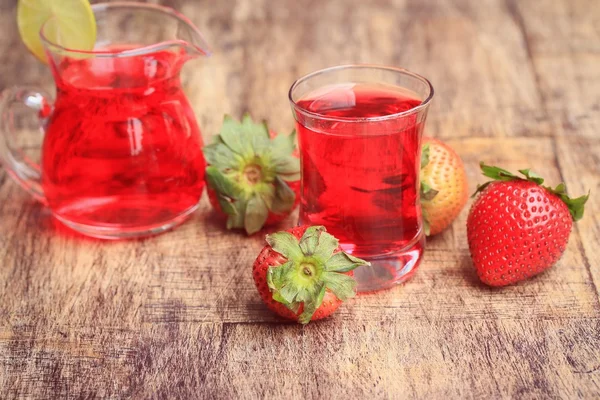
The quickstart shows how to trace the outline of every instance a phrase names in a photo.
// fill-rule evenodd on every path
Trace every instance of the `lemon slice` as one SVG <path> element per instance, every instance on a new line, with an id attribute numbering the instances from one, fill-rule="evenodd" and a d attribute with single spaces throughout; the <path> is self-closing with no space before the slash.
<path id="1" fill-rule="evenodd" d="M 40 31 L 45 22 L 53 18 L 43 32 L 48 40 L 63 47 L 70 49 L 88 51 L 93 49 L 96 39 L 96 21 L 88 0 L 18 0 L 17 19 L 20 36 L 29 50 L 44 63 L 48 63 L 43 47 L 40 35 Z"/>

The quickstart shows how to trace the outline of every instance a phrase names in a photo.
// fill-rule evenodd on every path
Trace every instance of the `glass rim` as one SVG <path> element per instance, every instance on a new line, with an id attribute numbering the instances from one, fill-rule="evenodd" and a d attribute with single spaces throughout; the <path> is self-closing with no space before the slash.
<path id="1" fill-rule="evenodd" d="M 174 45 L 181 44 L 180 40 L 170 40 L 148 45 L 142 45 L 124 51 L 94 50 L 85 50 L 69 48 L 58 44 L 47 38 L 43 31 L 49 23 L 58 17 L 52 16 L 43 23 L 39 33 L 42 43 L 46 46 L 48 50 L 80 55 L 84 56 L 103 57 L 122 57 L 135 56 L 152 53 L 168 48 Z M 136 9 L 159 12 L 174 18 L 179 21 L 189 26 L 202 40 L 203 47 L 198 47 L 199 51 L 208 56 L 211 54 L 211 50 L 202 34 L 192 22 L 185 16 L 172 8 L 158 4 L 144 3 L 133 1 L 116 1 L 114 2 L 98 3 L 90 5 L 95 16 L 97 12 L 105 11 L 109 9 Z"/>
<path id="2" fill-rule="evenodd" d="M 298 78 L 291 86 L 288 93 L 288 99 L 296 111 L 313 118 L 335 122 L 354 123 L 377 122 L 390 120 L 405 117 L 420 112 L 428 107 L 434 95 L 434 89 L 430 81 L 424 77 L 408 70 L 404 68 L 372 64 L 348 64 L 330 67 L 318 70 Z M 403 75 L 408 75 L 426 84 L 429 90 L 427 97 L 417 106 L 408 110 L 397 113 L 374 117 L 334 117 L 316 112 L 310 111 L 298 105 L 292 96 L 294 90 L 302 83 L 321 74 L 345 69 L 366 69 L 383 70 Z"/>

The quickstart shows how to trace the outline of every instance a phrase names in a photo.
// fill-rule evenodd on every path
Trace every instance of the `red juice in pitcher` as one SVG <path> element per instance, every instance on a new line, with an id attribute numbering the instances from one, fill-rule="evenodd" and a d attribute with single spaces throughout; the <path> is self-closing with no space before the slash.
<path id="1" fill-rule="evenodd" d="M 47 201 L 57 217 L 69 225 L 78 225 L 81 232 L 86 226 L 126 231 L 133 226 L 138 231 L 145 226 L 150 230 L 169 223 L 195 209 L 203 191 L 205 162 L 201 151 L 202 139 L 192 111 L 180 85 L 179 70 L 186 60 L 182 49 L 155 52 L 150 54 L 119 57 L 64 58 L 52 66 L 57 88 L 57 98 L 47 123 L 42 158 L 42 184 Z M 107 48 L 112 54 L 131 48 L 123 46 Z M 103 236 L 96 229 L 94 236 Z"/>
<path id="2" fill-rule="evenodd" d="M 302 224 L 323 225 L 338 239 L 344 249 L 360 257 L 392 253 L 413 244 L 421 229 L 419 199 L 420 138 L 423 125 L 415 114 L 404 117 L 386 119 L 386 117 L 413 109 L 422 103 L 415 94 L 403 88 L 382 84 L 349 83 L 328 85 L 308 93 L 297 101 L 298 108 L 319 115 L 318 121 L 309 126 L 299 122 L 297 126 L 302 156 L 302 196 L 300 219 Z"/>

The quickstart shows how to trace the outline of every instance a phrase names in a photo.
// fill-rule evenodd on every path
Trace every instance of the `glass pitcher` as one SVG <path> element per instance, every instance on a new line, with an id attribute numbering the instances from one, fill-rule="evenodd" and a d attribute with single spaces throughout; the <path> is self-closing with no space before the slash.
<path id="1" fill-rule="evenodd" d="M 72 229 L 89 236 L 112 239 L 143 236 L 162 232 L 182 222 L 196 209 L 204 187 L 205 161 L 201 150 L 202 138 L 192 110 L 180 84 L 180 69 L 186 61 L 209 53 L 208 47 L 196 27 L 185 17 L 168 8 L 154 5 L 119 2 L 93 5 L 98 32 L 94 51 L 79 51 L 62 47 L 46 39 L 44 32 L 52 29 L 53 19 L 46 22 L 40 33 L 55 82 L 57 94 L 53 105 L 43 92 L 22 88 L 8 89 L 0 99 L 0 159 L 12 177 L 38 199 L 48 206 L 56 218 Z M 44 138 L 40 165 L 30 162 L 13 142 L 22 126 L 16 112 L 24 106 L 36 112 Z"/>

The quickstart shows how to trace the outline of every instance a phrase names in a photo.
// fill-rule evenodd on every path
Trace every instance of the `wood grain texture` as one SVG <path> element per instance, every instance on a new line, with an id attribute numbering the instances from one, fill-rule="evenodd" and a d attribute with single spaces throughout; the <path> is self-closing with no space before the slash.
<path id="1" fill-rule="evenodd" d="M 600 398 L 600 216 L 600 200 L 592 196 L 585 219 L 575 225 L 566 253 L 556 267 L 534 279 L 499 291 L 479 284 L 471 264 L 466 239 L 467 207 L 448 231 L 430 240 L 420 270 L 408 284 L 379 294 L 361 296 L 345 304 L 333 318 L 304 327 L 283 323 L 262 305 L 252 283 L 250 265 L 263 244 L 261 235 L 251 238 L 224 230 L 205 199 L 191 220 L 173 232 L 145 240 L 110 243 L 83 238 L 63 228 L 0 169 L 0 398 L 158 398 L 246 399 L 269 398 L 463 398 Z M 484 181 L 477 170 L 480 159 L 514 169 L 531 166 L 554 183 L 564 180 L 574 194 L 600 191 L 600 30 L 600 9 L 594 0 L 458 0 L 453 2 L 398 0 L 294 1 L 240 0 L 210 1 L 174 0 L 161 2 L 176 7 L 198 25 L 214 48 L 214 57 L 188 64 L 182 78 L 206 139 L 216 132 L 224 112 L 237 116 L 248 110 L 257 118 L 267 118 L 278 132 L 294 128 L 286 93 L 294 79 L 310 71 L 340 63 L 365 62 L 403 66 L 429 77 L 437 90 L 426 131 L 449 142 L 464 159 L 471 188 Z M 17 35 L 14 20 L 15 0 L 0 0 L 0 89 L 19 83 L 37 84 L 52 92 L 51 75 L 26 52 Z M 281 226 L 294 224 L 295 214 Z"/>
<path id="2" fill-rule="evenodd" d="M 527 40 L 541 99 L 549 117 L 563 128 L 555 130 L 556 135 L 562 134 L 582 136 L 598 139 L 600 135 L 600 54 L 600 14 L 597 2 L 588 0 L 578 0 L 566 2 L 547 0 L 540 0 L 521 2 L 510 0 L 515 2 L 514 11 L 516 19 L 526 21 L 522 27 L 523 33 Z"/>

